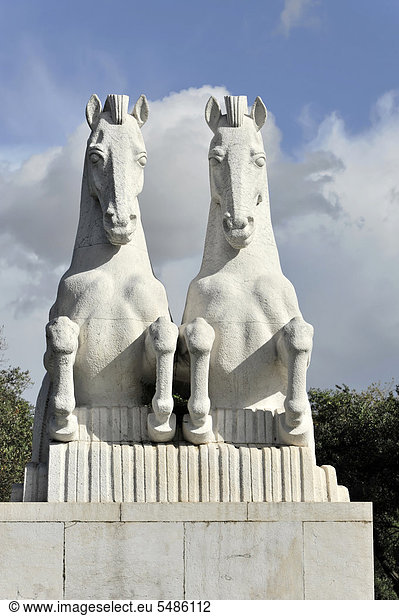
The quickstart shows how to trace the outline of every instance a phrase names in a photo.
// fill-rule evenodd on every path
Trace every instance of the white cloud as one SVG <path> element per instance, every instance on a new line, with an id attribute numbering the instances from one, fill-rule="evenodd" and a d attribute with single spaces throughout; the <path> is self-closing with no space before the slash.
<path id="1" fill-rule="evenodd" d="M 304 316 L 315 326 L 315 347 L 309 381 L 311 385 L 328 386 L 343 382 L 353 386 L 363 386 L 375 379 L 389 379 L 396 376 L 399 335 L 399 287 L 397 283 L 399 203 L 399 183 L 397 172 L 399 133 L 399 113 L 396 92 L 382 96 L 372 111 L 370 127 L 359 135 L 350 135 L 338 114 L 332 114 L 319 125 L 316 136 L 294 159 L 281 150 L 281 133 L 271 112 L 263 132 L 267 151 L 272 213 L 283 269 L 296 288 Z M 32 371 L 37 391 L 43 372 L 41 365 L 47 312 L 55 296 L 57 283 L 70 258 L 77 224 L 83 155 L 88 129 L 85 123 L 78 127 L 65 145 L 36 154 L 12 171 L 5 165 L 0 172 L 0 190 L 3 196 L 0 214 L 0 236 L 2 245 L 0 279 L 0 324 L 4 323 L 10 361 Z M 209 205 L 207 150 L 211 135 L 202 115 L 206 101 L 212 93 L 222 102 L 225 89 L 205 87 L 175 93 L 159 101 L 150 101 L 150 118 L 143 130 L 149 157 L 140 205 L 151 257 L 155 271 L 167 288 L 174 320 L 180 319 L 189 282 L 199 270 Z"/>
<path id="2" fill-rule="evenodd" d="M 142 216 L 151 258 L 156 267 L 166 261 L 190 257 L 199 253 L 202 249 L 209 205 L 208 168 L 207 151 L 212 134 L 204 119 L 204 111 L 206 103 L 211 94 L 223 102 L 223 96 L 227 93 L 226 89 L 204 86 L 200 88 L 193 88 L 172 94 L 159 101 L 150 102 L 150 118 L 143 131 L 149 157 L 146 172 L 144 189 L 140 199 Z"/>
<path id="3" fill-rule="evenodd" d="M 286 37 L 288 36 L 293 28 L 301 26 L 308 26 L 313 25 L 318 22 L 315 17 L 309 17 L 308 13 L 308 9 L 318 4 L 317 0 L 285 0 L 283 9 L 280 15 L 280 29 Z"/>
<path id="4" fill-rule="evenodd" d="M 293 220 L 278 232 L 281 253 L 286 263 L 287 272 L 299 290 L 304 314 L 315 326 L 316 342 L 310 377 L 313 384 L 328 385 L 345 382 L 354 386 L 362 386 L 372 381 L 397 378 L 398 367 L 397 352 L 399 344 L 399 287 L 397 283 L 397 265 L 399 261 L 399 244 L 397 240 L 397 231 L 399 227 L 399 178 L 397 172 L 399 133 L 399 112 L 394 92 L 379 99 L 372 115 L 374 119 L 370 127 L 359 135 L 352 135 L 348 133 L 342 120 L 334 113 L 320 125 L 317 137 L 304 150 L 303 156 L 311 155 L 318 157 L 327 153 L 340 164 L 329 169 L 329 181 L 319 186 L 320 195 L 331 205 L 339 204 L 338 217 L 326 217 L 319 209 Z"/>

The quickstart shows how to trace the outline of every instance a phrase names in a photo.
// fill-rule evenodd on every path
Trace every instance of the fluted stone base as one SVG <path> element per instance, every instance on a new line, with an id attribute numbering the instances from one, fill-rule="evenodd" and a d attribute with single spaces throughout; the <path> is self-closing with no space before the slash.
<path id="1" fill-rule="evenodd" d="M 147 425 L 147 418 L 153 409 L 145 407 L 77 407 L 74 412 L 78 422 L 78 441 L 99 441 L 119 443 L 145 442 L 150 440 Z M 280 409 L 235 409 L 211 409 L 213 441 L 237 444 L 282 445 L 286 443 L 279 441 L 279 415 L 284 411 Z M 179 442 L 184 440 L 180 424 L 172 442 Z"/>
<path id="2" fill-rule="evenodd" d="M 271 502 L 336 502 L 349 500 L 347 491 L 343 486 L 338 486 L 334 469 L 329 466 L 319 468 L 314 464 L 311 451 L 307 448 L 289 447 L 270 447 L 258 448 L 251 446 L 237 447 L 225 443 L 196 446 L 185 444 L 141 444 L 125 445 L 91 442 L 75 442 L 67 444 L 55 443 L 50 444 L 48 495 L 48 502 Z"/>
<path id="3" fill-rule="evenodd" d="M 310 449 L 289 446 L 275 447 L 236 446 L 224 443 L 196 446 L 185 443 L 175 444 L 112 444 L 101 442 L 75 442 L 69 443 L 50 443 L 50 449 L 48 478 L 46 465 L 29 464 L 26 470 L 24 492 L 24 501 L 73 502 L 244 502 L 336 502 L 350 501 L 347 488 L 338 485 L 334 468 L 330 466 L 317 467 L 314 463 Z"/>
<path id="4" fill-rule="evenodd" d="M 316 466 L 312 448 L 277 444 L 277 415 L 270 411 L 243 409 L 236 410 L 220 409 L 213 411 L 213 428 L 216 442 L 203 445 L 193 445 L 184 441 L 180 427 L 172 443 L 150 443 L 147 428 L 148 407 L 84 408 L 74 410 L 78 420 L 78 440 L 67 443 L 50 442 L 47 462 L 27 464 L 22 498 L 26 502 L 38 501 L 59 502 L 171 502 L 340 502 L 349 501 L 348 489 L 338 485 L 335 470 L 330 466 Z"/>

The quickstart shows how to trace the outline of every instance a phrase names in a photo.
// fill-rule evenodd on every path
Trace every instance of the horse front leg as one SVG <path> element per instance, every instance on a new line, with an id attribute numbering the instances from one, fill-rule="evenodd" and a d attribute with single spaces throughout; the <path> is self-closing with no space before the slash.
<path id="1" fill-rule="evenodd" d="M 190 396 L 187 406 L 190 413 L 183 418 L 183 435 L 186 440 L 195 444 L 202 444 L 214 441 L 214 435 L 212 429 L 212 419 L 209 414 L 210 408 L 210 401 L 208 393 L 208 388 L 210 357 L 211 351 L 215 337 L 214 329 L 202 318 L 197 318 L 191 323 L 186 325 L 183 329 L 183 334 L 190 358 L 190 381 L 191 389 Z"/>
<path id="2" fill-rule="evenodd" d="M 174 356 L 176 348 L 178 333 L 178 327 L 165 317 L 159 317 L 155 322 L 151 324 L 147 331 L 146 340 L 146 348 L 150 353 L 155 354 L 156 362 L 156 389 L 155 394 L 152 400 L 152 405 L 153 413 L 148 414 L 147 426 L 151 441 L 162 442 L 170 441 L 174 437 L 176 429 L 176 416 L 172 413 L 174 404 L 172 394 L 173 369 L 174 365 Z"/>
<path id="3" fill-rule="evenodd" d="M 310 406 L 306 389 L 306 374 L 310 361 L 314 328 L 300 317 L 295 317 L 282 328 L 277 345 L 279 357 L 287 368 L 288 378 L 286 399 L 284 403 L 285 413 L 279 416 L 279 430 L 282 441 L 288 444 L 294 445 L 314 447 L 313 426 Z"/>
<path id="4" fill-rule="evenodd" d="M 63 442 L 68 442 L 75 439 L 78 426 L 77 419 L 73 413 L 75 406 L 73 371 L 78 346 L 79 326 L 64 315 L 50 321 L 46 327 L 47 348 L 44 360 L 45 366 L 50 375 L 52 383 L 49 401 L 50 418 L 49 425 L 49 434 L 52 439 Z"/>

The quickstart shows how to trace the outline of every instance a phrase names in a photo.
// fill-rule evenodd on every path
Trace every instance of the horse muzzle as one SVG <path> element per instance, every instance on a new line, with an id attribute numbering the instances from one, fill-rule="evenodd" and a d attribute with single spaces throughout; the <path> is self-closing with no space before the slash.
<path id="1" fill-rule="evenodd" d="M 253 217 L 233 217 L 228 213 L 226 213 L 223 218 L 223 230 L 227 241 L 232 247 L 239 250 L 249 245 L 253 238 L 255 226 Z"/>
<path id="2" fill-rule="evenodd" d="M 132 217 L 127 224 L 113 224 L 110 222 L 105 221 L 104 226 L 105 231 L 107 236 L 110 243 L 117 246 L 120 245 L 125 245 L 130 242 L 135 231 L 136 227 L 137 220 L 136 216 Z"/>

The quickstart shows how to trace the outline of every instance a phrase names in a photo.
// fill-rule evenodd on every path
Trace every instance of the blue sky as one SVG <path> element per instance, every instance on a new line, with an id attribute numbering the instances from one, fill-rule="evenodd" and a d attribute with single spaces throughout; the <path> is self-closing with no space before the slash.
<path id="1" fill-rule="evenodd" d="M 166 286 L 175 320 L 179 321 L 187 286 L 199 268 L 209 199 L 206 153 L 210 137 L 202 113 L 209 94 L 246 94 L 250 104 L 259 94 L 269 109 L 269 120 L 263 132 L 268 156 L 272 213 L 284 271 L 295 285 L 305 318 L 316 326 L 315 349 L 308 384 L 325 387 L 344 382 L 355 387 L 397 378 L 399 333 L 397 268 L 399 253 L 397 235 L 399 196 L 399 94 L 398 50 L 399 3 L 388 0 L 247 0 L 112 2 L 58 2 L 22 0 L 2 3 L 0 29 L 1 102 L 0 139 L 0 264 L 0 317 L 8 343 L 7 360 L 31 370 L 36 384 L 29 396 L 34 397 L 43 374 L 41 362 L 47 313 L 55 297 L 57 283 L 70 258 L 76 226 L 84 144 L 89 132 L 83 115 L 88 98 L 95 91 L 103 101 L 108 93 L 129 93 L 132 103 L 144 92 L 150 101 L 150 119 L 143 131 L 150 157 L 140 201 L 153 267 Z"/>
<path id="2" fill-rule="evenodd" d="M 316 122 L 337 109 L 353 131 L 362 130 L 369 121 L 370 108 L 380 94 L 395 87 L 399 49 L 397 30 L 399 19 L 399 4 L 390 0 L 339 0 L 329 1 L 295 0 L 288 2 L 281 0 L 203 0 L 199 2 L 170 1 L 128 2 L 99 0 L 95 3 L 71 0 L 67 3 L 20 0 L 14 3 L 3 2 L 0 35 L 1 87 L 7 113 L 2 122 L 0 136 L 2 144 L 58 145 L 75 127 L 81 116 L 81 109 L 94 88 L 102 97 L 110 91 L 142 89 L 150 99 L 160 99 L 171 92 L 205 84 L 224 85 L 231 92 L 245 92 L 251 100 L 261 93 L 275 114 L 283 133 L 284 146 L 290 149 L 300 143 L 303 135 L 298 120 L 304 105 L 309 106 Z M 52 106 L 57 100 L 59 118 Z M 27 119 L 21 122 L 23 109 Z"/>

